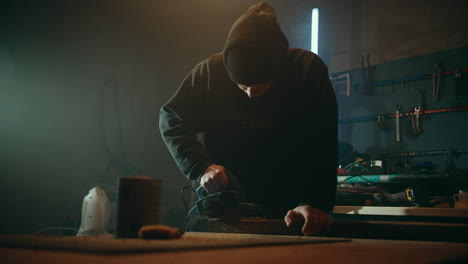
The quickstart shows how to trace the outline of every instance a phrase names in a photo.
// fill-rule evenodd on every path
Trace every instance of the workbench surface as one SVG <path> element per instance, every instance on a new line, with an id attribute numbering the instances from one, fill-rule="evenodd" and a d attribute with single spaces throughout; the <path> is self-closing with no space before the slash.
<path id="1" fill-rule="evenodd" d="M 111 263 L 152 263 L 204 263 L 288 263 L 367 263 L 439 263 L 443 262 L 460 263 L 468 260 L 468 244 L 464 243 L 413 241 L 361 239 L 354 239 L 346 242 L 302 244 L 286 245 L 257 246 L 211 249 L 199 249 L 165 252 L 152 252 L 117 254 L 102 254 L 67 251 L 59 251 L 40 249 L 24 249 L 12 247 L 0 247 L 0 258 L 3 264 L 12 263 L 65 263 L 69 264 L 96 263 L 102 264 Z M 212 233 L 199 234 L 202 239 L 209 240 L 211 235 L 214 240 L 226 234 Z M 231 234 L 229 239 L 236 239 L 236 234 Z M 188 235 L 197 237 L 197 233 L 187 233 Z M 245 234 L 239 236 L 245 238 Z M 254 237 L 258 235 L 250 235 Z"/>

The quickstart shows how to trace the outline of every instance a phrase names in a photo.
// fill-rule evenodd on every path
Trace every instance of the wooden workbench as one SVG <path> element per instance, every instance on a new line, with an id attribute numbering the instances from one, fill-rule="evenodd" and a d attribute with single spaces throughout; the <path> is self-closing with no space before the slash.
<path id="1" fill-rule="evenodd" d="M 73 264 L 94 263 L 105 264 L 109 263 L 116 264 L 140 263 L 144 264 L 167 263 L 224 263 L 334 263 L 413 263 L 462 263 L 468 259 L 468 244 L 464 243 L 412 241 L 355 239 L 343 242 L 261 246 L 235 247 L 215 249 L 195 249 L 179 251 L 114 254 L 103 254 L 80 252 L 39 249 L 24 249 L 12 247 L 0 248 L 0 258 L 2 264 L 17 263 L 62 263 Z M 211 233 L 200 234 L 201 239 L 217 239 L 227 234 Z M 236 234 L 230 234 L 228 239 L 236 239 Z M 188 236 L 196 237 L 198 233 L 187 233 Z M 259 235 L 248 235 L 254 238 Z M 237 236 L 245 238 L 245 234 Z"/>

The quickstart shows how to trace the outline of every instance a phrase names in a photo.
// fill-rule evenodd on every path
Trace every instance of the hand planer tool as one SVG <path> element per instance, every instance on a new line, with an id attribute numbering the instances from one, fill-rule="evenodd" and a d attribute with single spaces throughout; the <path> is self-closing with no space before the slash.
<path id="1" fill-rule="evenodd" d="M 259 204 L 247 203 L 244 193 L 241 190 L 237 180 L 229 171 L 227 173 L 230 184 L 228 189 L 212 194 L 207 194 L 206 190 L 201 185 L 195 190 L 199 199 L 188 213 L 188 216 L 198 216 L 202 215 L 214 218 L 225 218 L 223 219 L 231 218 L 254 217 L 263 217 L 264 215 L 263 208 Z"/>

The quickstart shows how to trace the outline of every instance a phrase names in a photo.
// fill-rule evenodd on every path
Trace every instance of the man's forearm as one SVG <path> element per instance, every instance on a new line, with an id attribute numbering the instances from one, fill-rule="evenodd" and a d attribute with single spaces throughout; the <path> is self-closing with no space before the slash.
<path id="1" fill-rule="evenodd" d="M 160 112 L 159 128 L 163 139 L 176 163 L 184 175 L 190 180 L 197 180 L 203 172 L 212 163 L 201 143 L 197 141 L 194 129 L 184 121 L 170 111 L 170 109 L 163 107 Z"/>

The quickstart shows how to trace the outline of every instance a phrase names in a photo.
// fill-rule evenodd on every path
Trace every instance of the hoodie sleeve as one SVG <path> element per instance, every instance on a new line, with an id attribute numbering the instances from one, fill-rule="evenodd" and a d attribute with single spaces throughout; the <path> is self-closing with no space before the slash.
<path id="1" fill-rule="evenodd" d="M 336 99 L 333 87 L 329 79 L 328 70 L 326 70 L 322 75 L 320 79 L 320 85 L 322 92 L 320 108 L 320 122 L 323 133 L 322 140 L 318 142 L 318 148 L 324 157 L 322 170 L 323 172 L 322 186 L 318 187 L 322 190 L 321 198 L 316 206 L 328 213 L 332 212 L 335 201 L 337 184 L 336 170 L 338 161 L 338 111 Z"/>
<path id="2" fill-rule="evenodd" d="M 315 136 L 308 138 L 308 150 L 319 150 L 314 159 L 314 165 L 313 174 L 318 176 L 319 178 L 310 183 L 311 188 L 310 197 L 304 202 L 328 213 L 332 211 L 335 202 L 337 182 L 336 172 L 338 155 L 338 110 L 336 98 L 333 87 L 329 79 L 328 70 L 325 64 L 321 61 L 319 57 L 314 55 L 309 62 L 309 67 L 306 67 L 306 79 L 311 87 L 318 88 L 317 95 L 319 99 L 312 102 L 318 104 L 318 108 L 314 108 L 314 112 L 308 114 L 310 117 L 310 124 L 315 125 L 320 123 L 320 127 L 310 127 L 310 134 Z"/>
<path id="3" fill-rule="evenodd" d="M 212 164 L 203 146 L 197 139 L 197 133 L 202 131 L 205 113 L 206 99 L 206 92 L 208 88 L 209 72 L 206 60 L 195 67 L 185 78 L 179 88 L 170 100 L 160 108 L 159 127 L 163 139 L 169 151 L 183 174 L 190 180 L 196 180 L 208 166 Z"/>

